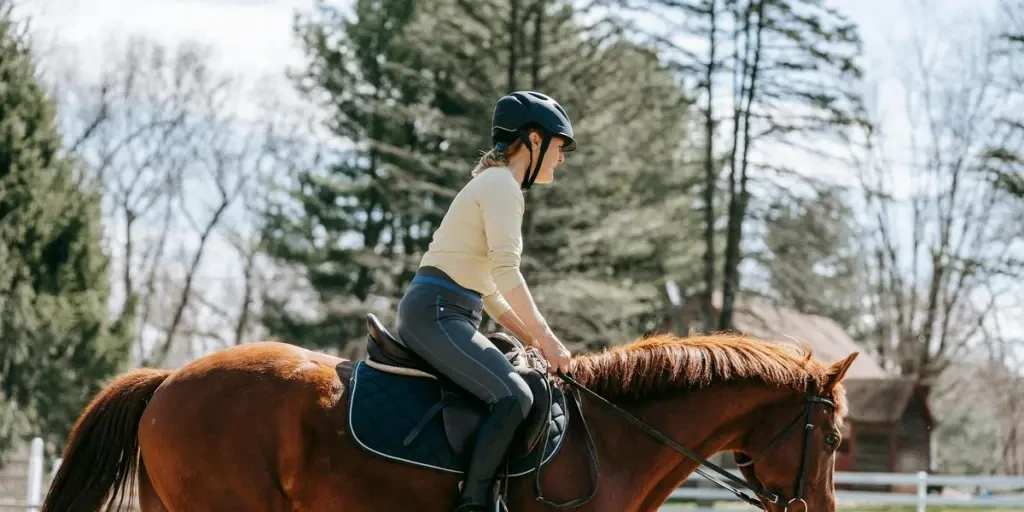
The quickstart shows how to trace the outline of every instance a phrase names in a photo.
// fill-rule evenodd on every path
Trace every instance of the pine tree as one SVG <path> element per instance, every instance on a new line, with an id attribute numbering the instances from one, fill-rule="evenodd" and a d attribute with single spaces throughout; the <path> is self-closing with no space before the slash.
<path id="1" fill-rule="evenodd" d="M 666 277 L 690 279 L 687 273 L 695 266 L 692 240 L 697 236 L 691 203 L 686 193 L 695 181 L 695 170 L 686 165 L 689 102 L 677 79 L 649 49 L 623 38 L 618 26 L 609 19 L 587 24 L 582 21 L 589 13 L 562 1 L 518 2 L 448 0 L 431 3 L 434 21 L 429 32 L 442 42 L 436 58 L 454 70 L 462 70 L 458 89 L 475 108 L 478 124 L 465 123 L 475 131 L 475 149 L 488 146 L 487 123 L 494 100 L 512 90 L 532 89 L 554 96 L 570 113 L 580 146 L 558 170 L 555 184 L 535 187 L 528 192 L 524 224 L 524 252 L 522 270 L 541 311 L 564 342 L 596 348 L 628 340 L 649 330 L 663 316 L 665 304 L 660 292 Z M 629 81 L 608 79 L 628 75 Z"/>
<path id="2" fill-rule="evenodd" d="M 529 206 L 534 212 L 526 232 L 525 250 L 529 258 L 524 268 L 528 281 L 534 282 L 539 304 L 565 340 L 596 348 L 625 341 L 649 330 L 664 314 L 663 284 L 666 278 L 690 281 L 686 274 L 698 266 L 698 254 L 692 251 L 699 227 L 688 192 L 698 181 L 697 169 L 686 164 L 685 142 L 691 133 L 686 125 L 688 102 L 675 78 L 658 63 L 655 55 L 641 47 L 622 41 L 582 58 L 579 65 L 596 71 L 580 81 L 558 83 L 558 75 L 552 77 L 553 90 L 575 104 L 581 149 L 561 168 L 553 186 L 539 187 Z M 628 82 L 602 80 L 599 62 L 613 69 L 610 74 L 632 77 Z"/>
<path id="3" fill-rule="evenodd" d="M 766 227 L 763 239 L 766 248 L 756 254 L 755 259 L 768 270 L 769 293 L 777 302 L 802 312 L 820 315 L 833 319 L 847 331 L 856 337 L 861 316 L 865 311 L 862 298 L 868 293 L 865 256 L 859 243 L 857 227 L 852 224 L 855 214 L 841 191 L 836 188 L 824 188 L 808 198 L 788 197 L 772 202 L 763 221 Z"/>
<path id="4" fill-rule="evenodd" d="M 702 111 L 703 183 L 700 199 L 704 226 L 704 312 L 710 313 L 709 298 L 720 284 L 724 302 L 716 326 L 707 315 L 703 327 L 707 331 L 732 329 L 732 301 L 741 292 L 740 271 L 751 229 L 758 227 L 752 212 L 773 200 L 757 192 L 767 184 L 781 185 L 780 177 L 792 176 L 795 172 L 757 154 L 766 143 L 814 152 L 823 141 L 860 121 L 860 100 L 855 88 L 861 72 L 855 60 L 861 52 L 857 26 L 822 0 L 642 0 L 620 3 L 626 9 L 665 21 L 656 25 L 665 31 L 653 32 L 648 24 L 641 33 L 655 41 L 663 55 L 672 61 L 686 81 L 694 84 Z M 725 231 L 719 233 L 724 219 Z"/>
<path id="5" fill-rule="evenodd" d="M 742 261 L 741 243 L 752 197 L 751 177 L 758 171 L 785 174 L 792 170 L 769 162 L 759 162 L 752 150 L 763 139 L 799 148 L 806 148 L 860 122 L 861 102 L 854 86 L 862 75 L 855 59 L 860 55 L 860 42 L 857 27 L 840 12 L 828 6 L 821 0 L 751 0 L 734 3 L 734 80 L 740 83 L 733 108 L 731 154 L 729 158 L 729 201 L 723 283 L 723 303 L 718 328 L 725 331 L 732 328 L 732 304 L 740 288 L 739 266 Z"/>
<path id="6" fill-rule="evenodd" d="M 0 371 L 0 453 L 27 437 L 39 435 L 48 441 L 49 450 L 60 449 L 80 410 L 112 374 L 122 370 L 131 350 L 127 318 L 111 321 L 107 305 L 109 292 L 108 259 L 102 250 L 99 193 L 81 188 L 81 170 L 75 161 L 62 154 L 62 140 L 55 126 L 55 107 L 37 80 L 32 54 L 11 15 L 11 2 L 0 1 L 0 262 Z"/>
<path id="7" fill-rule="evenodd" d="M 301 29 L 311 61 L 303 82 L 336 113 L 330 125 L 339 142 L 351 148 L 327 173 L 304 172 L 292 195 L 291 207 L 270 215 L 271 254 L 302 269 L 316 293 L 322 315 L 311 320 L 277 311 L 266 318 L 273 330 L 296 342 L 338 347 L 364 334 L 363 314 L 372 308 L 389 317 L 456 190 L 467 182 L 477 157 L 490 146 L 489 124 L 495 100 L 513 90 L 534 89 L 556 97 L 571 114 L 582 147 L 559 170 L 556 186 L 537 186 L 527 194 L 523 272 L 544 315 L 565 341 L 600 346 L 622 341 L 647 330 L 664 308 L 658 291 L 668 269 L 691 266 L 669 256 L 688 252 L 678 245 L 680 228 L 667 220 L 690 215 L 690 203 L 681 192 L 693 174 L 680 169 L 680 147 L 687 134 L 683 121 L 688 105 L 674 76 L 659 64 L 655 55 L 609 31 L 600 33 L 579 23 L 579 15 L 567 2 L 519 2 L 440 0 L 429 2 L 356 2 L 354 19 L 345 20 L 328 7 Z M 608 80 L 608 75 L 631 76 L 631 82 Z M 373 187 L 385 192 L 384 199 L 374 195 Z M 350 244 L 337 250 L 342 239 Z"/>
<path id="8" fill-rule="evenodd" d="M 447 97 L 445 77 L 424 60 L 421 42 L 408 36 L 416 11 L 415 0 L 371 1 L 356 1 L 351 20 L 334 7 L 319 3 L 313 16 L 299 20 L 295 28 L 309 60 L 299 78 L 300 90 L 330 113 L 328 128 L 342 149 L 322 168 L 300 170 L 286 200 L 277 202 L 267 214 L 266 252 L 281 263 L 296 268 L 315 292 L 320 315 L 313 317 L 291 311 L 280 297 L 267 297 L 264 322 L 274 336 L 299 344 L 344 350 L 349 342 L 365 335 L 365 314 L 374 311 L 387 322 L 392 316 L 397 299 L 412 275 L 453 194 L 453 171 L 445 169 L 443 158 L 448 142 L 432 117 L 443 117 L 446 110 L 456 111 L 461 107 Z"/>

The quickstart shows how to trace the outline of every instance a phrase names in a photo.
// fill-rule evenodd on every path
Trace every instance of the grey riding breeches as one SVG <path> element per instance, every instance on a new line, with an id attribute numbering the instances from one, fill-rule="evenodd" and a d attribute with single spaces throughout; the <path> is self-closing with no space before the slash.
<path id="1" fill-rule="evenodd" d="M 478 329 L 482 320 L 482 298 L 478 292 L 465 288 L 456 283 L 444 272 L 434 267 L 425 266 L 420 268 L 398 305 L 396 331 L 402 343 L 453 382 L 491 405 L 504 398 L 514 398 L 522 410 L 523 417 L 527 416 L 533 404 L 533 395 L 528 385 L 501 352 Z"/>

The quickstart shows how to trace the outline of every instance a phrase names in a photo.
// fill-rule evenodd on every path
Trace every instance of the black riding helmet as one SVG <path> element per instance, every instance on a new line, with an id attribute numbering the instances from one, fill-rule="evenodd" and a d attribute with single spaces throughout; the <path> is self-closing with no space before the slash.
<path id="1" fill-rule="evenodd" d="M 522 190 L 529 190 L 537 176 L 545 153 L 548 148 L 552 137 L 557 136 L 564 138 L 566 142 L 562 150 L 568 152 L 577 149 L 571 122 L 567 113 L 555 100 L 541 93 L 530 91 L 517 91 L 501 98 L 495 106 L 492 121 L 492 142 L 497 148 L 499 144 L 507 144 L 518 138 L 524 143 L 532 156 L 532 148 L 528 136 L 530 128 L 539 129 L 543 135 L 539 159 L 534 169 L 528 171 L 523 177 Z"/>

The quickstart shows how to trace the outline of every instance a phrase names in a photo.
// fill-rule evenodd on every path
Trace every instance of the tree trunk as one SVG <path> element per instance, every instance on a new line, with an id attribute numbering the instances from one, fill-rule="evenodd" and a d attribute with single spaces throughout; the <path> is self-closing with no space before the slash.
<path id="1" fill-rule="evenodd" d="M 756 88 L 762 51 L 761 37 L 764 27 L 764 0 L 760 0 L 756 5 L 757 24 L 753 46 L 754 56 L 748 73 L 744 72 L 744 82 L 749 76 L 749 85 L 743 90 L 745 97 L 740 100 L 745 102 L 743 109 L 743 148 L 741 156 L 739 174 L 739 189 L 735 188 L 736 174 L 736 165 L 734 161 L 730 175 L 730 201 L 723 289 L 723 302 L 719 320 L 719 330 L 733 330 L 733 317 L 735 296 L 739 289 L 739 265 L 742 260 L 740 246 L 742 239 L 742 229 L 749 199 L 748 182 L 748 159 L 751 142 L 750 123 L 751 114 L 756 95 Z M 749 42 L 749 12 L 744 28 Z M 734 119 L 734 123 L 739 123 L 740 119 Z M 746 58 L 743 66 L 746 68 Z"/>
<path id="2" fill-rule="evenodd" d="M 713 80 L 716 64 L 716 4 L 717 0 L 710 0 L 709 7 L 710 30 L 709 37 L 709 59 L 707 65 L 704 84 L 707 94 L 707 106 L 705 122 L 705 134 L 706 142 L 704 168 L 705 175 L 704 202 L 705 239 L 704 268 L 704 280 L 705 292 L 701 298 L 702 332 L 710 333 L 714 326 L 714 310 L 712 300 L 716 279 L 715 262 L 715 221 L 714 200 L 717 177 L 713 145 L 715 124 L 713 113 Z"/>
<path id="3" fill-rule="evenodd" d="M 517 58 L 517 48 L 519 40 L 519 14 L 520 0 L 511 0 L 510 5 L 511 11 L 508 25 L 509 37 L 509 63 L 507 71 L 508 75 L 507 77 L 508 91 L 513 93 L 517 88 L 516 80 Z"/>

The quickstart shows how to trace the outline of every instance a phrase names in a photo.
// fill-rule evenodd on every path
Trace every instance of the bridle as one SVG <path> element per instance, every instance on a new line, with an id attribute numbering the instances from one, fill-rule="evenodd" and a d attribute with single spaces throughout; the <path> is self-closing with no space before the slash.
<path id="1" fill-rule="evenodd" d="M 724 482 L 706 473 L 698 466 L 696 472 L 716 484 L 733 493 L 742 500 L 761 510 L 767 510 L 760 500 L 775 504 L 785 502 L 785 511 L 794 503 L 803 504 L 803 512 L 807 512 L 807 505 L 803 495 L 807 477 L 811 452 L 810 447 L 814 426 L 811 420 L 811 412 L 814 405 L 825 405 L 833 408 L 837 405 L 829 398 L 814 394 L 814 382 L 809 377 L 800 414 L 778 433 L 756 458 L 738 454 L 733 456 L 740 468 L 748 468 L 752 475 L 753 465 L 760 461 L 787 436 L 798 423 L 800 419 L 804 419 L 804 435 L 801 459 L 795 495 L 784 502 L 783 496 L 764 489 L 759 482 L 747 482 L 673 440 L 649 424 L 622 409 L 588 388 L 580 384 L 569 374 L 558 372 L 557 376 L 577 389 L 572 396 L 585 430 L 588 454 L 591 460 L 591 470 L 594 486 L 588 496 L 562 503 L 553 502 L 543 497 L 540 485 L 541 457 L 539 457 L 535 471 L 535 488 L 537 500 L 552 508 L 561 509 L 578 507 L 590 501 L 596 495 L 600 474 L 595 446 L 581 408 L 582 402 L 579 397 L 579 390 L 584 391 L 619 413 L 628 421 L 664 444 L 701 465 L 709 468 L 729 481 Z M 548 434 L 546 430 L 542 446 L 546 445 Z M 754 498 L 743 491 L 754 493 Z M 549 391 L 553 391 L 549 381 Z"/>
<path id="2" fill-rule="evenodd" d="M 804 403 L 800 414 L 785 427 L 764 449 L 758 457 L 752 459 L 743 455 L 737 454 L 733 456 L 740 468 L 753 468 L 754 464 L 764 458 L 766 454 L 780 442 L 798 422 L 802 417 L 804 421 L 804 435 L 801 460 L 798 475 L 796 494 L 787 502 L 784 510 L 788 510 L 791 505 L 798 502 L 802 504 L 804 512 L 808 510 L 806 502 L 803 498 L 803 493 L 807 477 L 809 461 L 811 453 L 810 446 L 814 426 L 810 419 L 813 404 L 823 404 L 835 409 L 835 404 L 831 399 L 814 395 L 813 381 L 809 379 L 804 398 Z M 780 497 L 775 493 L 757 494 L 773 503 L 780 503 Z"/>

